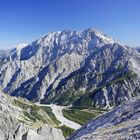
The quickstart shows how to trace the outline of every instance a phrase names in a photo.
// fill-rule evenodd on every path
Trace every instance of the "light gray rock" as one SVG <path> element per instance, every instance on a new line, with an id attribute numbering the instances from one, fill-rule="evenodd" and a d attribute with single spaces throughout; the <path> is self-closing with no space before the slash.
<path id="1" fill-rule="evenodd" d="M 49 125 L 43 125 L 45 126 L 38 128 L 35 132 L 35 130 L 30 129 L 22 136 L 22 140 L 64 140 L 64 138 L 62 134 L 61 130 L 59 130 Z"/>
<path id="2" fill-rule="evenodd" d="M 21 108 L 13 106 L 12 104 L 12 100 L 13 100 L 11 97 L 4 95 L 1 93 L 0 94 L 0 140 L 64 140 L 64 137 L 61 130 L 54 127 L 48 124 L 41 124 L 43 125 L 35 128 L 26 124 L 27 123 L 21 123 L 19 120 L 19 118 L 23 113 Z"/>
<path id="3" fill-rule="evenodd" d="M 101 140 L 125 140 L 127 139 L 132 140 L 136 140 L 140 139 L 140 98 L 134 98 L 113 110 L 103 115 L 98 117 L 94 120 L 92 120 L 74 133 L 69 139 L 70 140 L 94 140 L 92 139 Z"/>

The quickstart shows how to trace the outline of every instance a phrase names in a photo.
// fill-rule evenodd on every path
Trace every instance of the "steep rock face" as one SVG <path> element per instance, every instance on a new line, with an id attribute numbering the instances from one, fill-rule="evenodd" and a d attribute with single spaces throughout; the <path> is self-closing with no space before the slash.
<path id="1" fill-rule="evenodd" d="M 140 60 L 140 54 L 136 51 L 132 49 L 122 46 L 118 44 L 112 44 L 114 45 L 108 44 L 110 45 L 105 45 L 95 50 L 96 51 L 92 53 L 86 58 L 85 63 L 81 68 L 74 72 L 64 79 L 63 78 L 57 87 L 53 92 L 57 94 L 56 95 L 53 99 L 56 103 L 68 104 L 72 103 L 76 107 L 88 107 L 92 106 L 96 108 L 106 108 L 110 109 L 114 106 L 118 105 L 122 102 L 131 98 L 131 97 L 139 95 L 140 87 L 139 89 L 140 79 Z M 72 102 L 75 101 L 74 103 Z"/>
<path id="2" fill-rule="evenodd" d="M 26 123 L 22 123 L 20 119 L 25 117 L 25 115 L 23 109 L 19 107 L 14 106 L 12 103 L 13 99 L 10 98 L 12 97 L 6 96 L 0 93 L 0 140 L 34 140 L 38 139 L 43 140 L 60 140 L 60 139 L 64 140 L 64 138 L 61 131 L 48 124 L 42 124 L 42 126 L 34 127 Z M 40 124 L 41 126 L 41 121 Z M 27 121 L 27 118 L 26 119 Z"/>
<path id="3" fill-rule="evenodd" d="M 5 63 L 0 70 L 0 83 L 1 87 L 5 93 L 8 93 L 14 95 L 19 95 L 27 98 L 32 99 L 37 101 L 43 98 L 48 91 L 51 86 L 56 87 L 62 78 L 64 78 L 74 71 L 80 68 L 84 62 L 85 58 L 93 51 L 95 47 L 99 47 L 105 44 L 110 43 L 114 43 L 114 40 L 99 32 L 92 29 L 89 29 L 81 32 L 73 31 L 66 30 L 61 32 L 55 32 L 49 33 L 45 36 L 29 45 L 21 49 L 16 48 L 11 51 L 10 55 L 6 58 Z"/>
<path id="4" fill-rule="evenodd" d="M 140 70 L 140 54 L 134 49 L 123 46 L 115 41 L 111 38 L 104 34 L 98 31 L 92 29 L 88 29 L 82 32 L 65 30 L 61 32 L 53 32 L 49 33 L 43 37 L 34 42 L 29 45 L 22 48 L 16 48 L 10 51 L 10 55 L 5 58 L 4 63 L 0 68 L 0 86 L 4 92 L 10 94 L 14 96 L 21 96 L 33 101 L 49 102 L 54 102 L 59 104 L 68 105 L 73 104 L 74 106 L 81 107 L 81 106 L 86 107 L 92 106 L 96 108 L 107 108 L 109 109 L 134 96 L 139 96 Z"/>
<path id="5" fill-rule="evenodd" d="M 75 132 L 69 139 L 70 140 L 94 140 L 92 139 L 101 140 L 122 140 L 127 139 L 131 140 L 138 139 L 140 138 L 140 132 L 139 134 L 140 128 L 140 98 L 135 98 L 133 99 L 132 99 L 128 102 L 107 113 L 101 116 L 100 116 L 94 120 L 91 121 L 84 126 L 80 129 Z"/>
<path id="6" fill-rule="evenodd" d="M 6 50 L 0 50 L 0 68 L 2 66 L 4 62 L 4 58 L 8 55 Z"/>

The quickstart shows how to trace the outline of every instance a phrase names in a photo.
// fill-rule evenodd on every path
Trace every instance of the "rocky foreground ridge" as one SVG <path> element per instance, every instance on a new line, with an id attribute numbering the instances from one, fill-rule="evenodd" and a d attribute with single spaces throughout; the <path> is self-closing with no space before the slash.
<path id="1" fill-rule="evenodd" d="M 0 140 L 64 140 L 64 138 L 61 130 L 54 127 L 51 120 L 47 114 L 41 110 L 38 109 L 39 113 L 38 115 L 37 108 L 36 106 L 32 105 L 31 106 L 28 110 L 28 112 L 25 111 L 25 108 L 30 104 L 28 101 L 24 100 L 24 108 L 19 105 L 23 102 L 16 98 L 12 98 L 9 96 L 0 93 Z M 44 116 L 44 120 L 42 119 L 41 121 L 41 116 Z M 32 116 L 29 116 L 29 111 L 30 111 L 30 114 L 32 114 Z M 31 111 L 29 109 L 32 109 L 32 113 Z M 37 119 L 35 120 L 33 122 L 33 119 Z M 36 111 L 35 112 L 35 107 L 36 107 Z M 40 119 L 39 117 L 40 114 Z"/>
<path id="2" fill-rule="evenodd" d="M 132 140 L 139 140 L 140 138 L 140 98 L 134 98 L 129 101 L 119 106 L 113 110 L 103 115 L 98 117 L 94 120 L 92 120 L 74 133 L 69 139 L 70 140 L 112 140 L 127 140 L 125 139 Z"/>

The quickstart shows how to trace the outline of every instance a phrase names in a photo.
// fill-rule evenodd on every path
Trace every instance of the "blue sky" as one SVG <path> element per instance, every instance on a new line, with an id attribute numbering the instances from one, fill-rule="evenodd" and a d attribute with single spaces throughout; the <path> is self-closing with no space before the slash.
<path id="1" fill-rule="evenodd" d="M 0 49 L 5 49 L 10 48 L 15 45 L 19 43 L 29 43 L 35 40 L 50 31 L 54 31 L 66 29 L 82 30 L 87 28 L 92 27 L 96 28 L 108 34 L 118 40 L 128 45 L 135 46 L 140 45 L 140 0 L 0 0 Z"/>

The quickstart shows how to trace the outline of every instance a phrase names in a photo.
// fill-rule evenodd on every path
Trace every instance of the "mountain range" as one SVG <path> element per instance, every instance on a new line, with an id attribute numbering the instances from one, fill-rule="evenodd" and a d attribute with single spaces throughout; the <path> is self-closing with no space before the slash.
<path id="1" fill-rule="evenodd" d="M 67 30 L 55 32 L 51 32 L 45 35 L 39 39 L 28 45 L 23 46 L 15 48 L 5 53 L 1 51 L 3 61 L 1 62 L 0 71 L 0 87 L 4 93 L 9 94 L 13 96 L 19 96 L 35 102 L 48 103 L 54 103 L 62 105 L 72 105 L 79 108 L 86 108 L 90 107 L 106 109 L 110 109 L 124 101 L 128 100 L 132 97 L 139 95 L 140 87 L 140 67 L 139 69 L 140 61 L 140 54 L 136 49 L 125 46 L 115 40 L 107 35 L 101 32 L 91 28 L 83 31 L 75 31 Z"/>
<path id="2" fill-rule="evenodd" d="M 140 126 L 139 119 L 139 110 L 140 106 L 139 102 L 140 88 L 140 51 L 139 47 L 135 48 L 126 46 L 104 33 L 92 28 L 81 31 L 65 30 L 64 31 L 50 32 L 30 44 L 25 44 L 23 43 L 12 49 L 8 50 L 0 50 L 0 122 L 0 139 L 3 140 L 39 140 L 62 140 L 66 139 L 75 140 L 97 139 L 108 140 L 113 139 L 117 140 L 130 138 L 131 140 L 140 138 L 139 131 Z"/>

